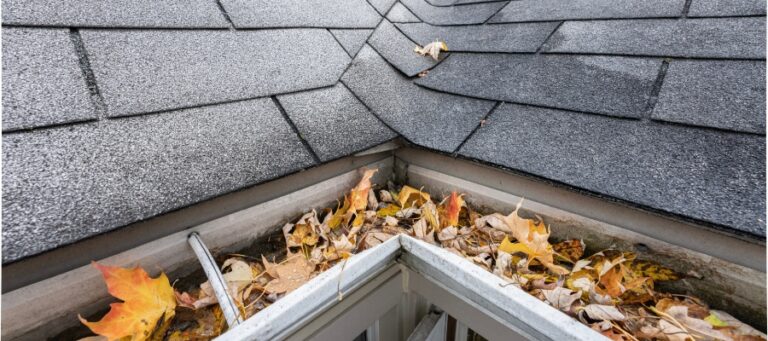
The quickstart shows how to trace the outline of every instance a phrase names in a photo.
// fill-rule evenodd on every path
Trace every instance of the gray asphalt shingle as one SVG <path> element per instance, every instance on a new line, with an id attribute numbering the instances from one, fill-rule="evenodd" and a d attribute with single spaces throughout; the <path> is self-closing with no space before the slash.
<path id="1" fill-rule="evenodd" d="M 493 106 L 493 102 L 468 98 L 427 90 L 419 87 L 399 73 L 371 48 L 367 44 L 359 53 L 341 79 L 377 116 L 410 141 L 426 147 L 448 152 L 453 152 L 470 133 Z"/>
<path id="2" fill-rule="evenodd" d="M 319 158 L 324 162 L 348 155 L 374 146 L 392 139 L 397 135 L 382 123 L 341 83 L 333 87 L 307 91 L 280 96 L 278 98 L 281 104 L 298 129 L 302 137 L 306 139 Z"/>
<path id="3" fill-rule="evenodd" d="M 415 41 L 423 44 L 438 39 L 446 42 L 450 51 L 489 52 L 535 52 L 558 25 L 556 22 L 546 22 L 544 23 L 502 24 L 494 25 L 466 26 L 434 26 L 427 24 L 396 24 L 401 31 Z"/>
<path id="4" fill-rule="evenodd" d="M 236 27 L 241 28 L 294 27 L 360 28 L 372 28 L 376 26 L 380 17 L 376 10 L 364 0 L 283 0 L 279 1 L 267 0 L 220 0 Z"/>
<path id="5" fill-rule="evenodd" d="M 663 61 L 655 59 L 595 56 L 545 55 L 521 55 L 454 53 L 423 78 L 416 80 L 417 84 L 433 89 L 474 97 L 530 104 L 625 117 L 640 117 L 647 109 L 648 100 Z"/>
<path id="6" fill-rule="evenodd" d="M 387 19 L 391 22 L 400 23 L 404 23 L 421 22 L 413 13 L 400 3 L 398 1 L 392 8 L 387 15 Z"/>
<path id="7" fill-rule="evenodd" d="M 2 28 L 2 61 L 3 65 L 2 78 L 2 106 L 3 110 L 2 121 L 3 131 L 20 129 L 92 119 L 98 117 L 89 99 L 89 93 L 79 63 L 74 45 L 70 38 L 69 29 Z"/>
<path id="8" fill-rule="evenodd" d="M 460 151 L 461 155 L 494 163 L 580 188 L 672 213 L 733 227 L 744 232 L 759 236 L 765 236 L 765 158 L 765 138 L 761 136 L 729 133 L 711 130 L 589 115 L 509 104 L 499 107 Z"/>
<path id="9" fill-rule="evenodd" d="M 434 6 L 443 7 L 461 5 L 478 3 L 497 2 L 506 2 L 506 0 L 428 0 L 426 1 Z"/>
<path id="10" fill-rule="evenodd" d="M 3 261 L 8 262 L 114 229 L 121 226 L 280 176 L 313 165 L 312 158 L 269 98 L 160 114 L 112 120 L 3 136 Z"/>
<path id="11" fill-rule="evenodd" d="M 533 1 L 525 0 L 523 1 L 512 1 L 490 20 L 491 23 L 540 21 L 550 21 L 574 19 L 629 18 L 676 17 L 681 16 L 685 0 L 645 0 L 641 1 L 631 0 L 571 0 L 567 1 L 555 0 L 539 0 Z"/>
<path id="12" fill-rule="evenodd" d="M 688 15 L 690 17 L 738 16 L 747 15 L 766 15 L 766 2 L 763 0 L 692 0 Z"/>
<path id="13" fill-rule="evenodd" d="M 726 58 L 765 58 L 765 18 L 708 18 L 683 20 L 669 19 L 647 20 L 625 20 L 565 22 L 552 36 L 544 50 L 550 52 L 587 53 L 658 56 Z"/>
<path id="14" fill-rule="evenodd" d="M 766 72 L 766 64 L 762 61 L 704 61 L 683 60 L 672 61 L 667 71 L 652 117 L 661 120 L 739 131 L 765 134 Z"/>
<path id="15" fill-rule="evenodd" d="M 118 116 L 188 107 L 202 104 L 257 97 L 330 85 L 334 84 L 351 59 L 326 29 L 291 29 L 286 30 L 228 31 L 177 31 L 161 30 L 141 31 L 83 30 L 81 34 L 110 116 Z"/>
<path id="16" fill-rule="evenodd" d="M 451 25 L 474 24 L 482 23 L 492 16 L 502 7 L 507 3 L 505 2 L 497 2 L 474 4 L 461 6 L 443 7 L 434 6 L 426 2 L 426 0 L 401 0 L 402 3 L 419 18 L 423 21 L 435 25 Z"/>
<path id="17" fill-rule="evenodd" d="M 191 27 L 200 28 L 228 28 L 229 24 L 213 0 L 95 0 L 61 1 L 39 0 L 2 0 L 2 7 L 3 24 L 57 26 L 94 27 L 148 27 L 181 28 Z"/>
<path id="18" fill-rule="evenodd" d="M 330 29 L 331 32 L 350 56 L 355 56 L 362 46 L 363 46 L 373 30 L 363 29 Z"/>
<path id="19" fill-rule="evenodd" d="M 368 0 L 369 2 L 382 16 L 386 14 L 397 0 Z"/>
<path id="20" fill-rule="evenodd" d="M 421 56 L 413 51 L 417 44 L 403 34 L 392 24 L 385 19 L 374 32 L 368 41 L 368 44 L 390 63 L 406 75 L 412 77 L 423 71 L 429 69 L 438 63 L 429 56 Z"/>

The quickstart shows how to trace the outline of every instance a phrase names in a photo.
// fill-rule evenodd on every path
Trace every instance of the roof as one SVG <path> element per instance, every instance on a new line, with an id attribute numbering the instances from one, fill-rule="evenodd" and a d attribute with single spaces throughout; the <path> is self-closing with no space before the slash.
<path id="1" fill-rule="evenodd" d="M 361 151 L 398 137 L 416 146 L 477 161 L 760 239 L 765 238 L 765 3 L 761 0 L 532 0 L 510 1 L 476 0 L 192 0 L 93 0 L 50 3 L 42 0 L 2 0 L 3 81 L 3 263 L 9 263 L 189 205 Z M 414 54 L 413 48 L 437 39 L 446 41 L 451 51 L 436 61 Z"/>

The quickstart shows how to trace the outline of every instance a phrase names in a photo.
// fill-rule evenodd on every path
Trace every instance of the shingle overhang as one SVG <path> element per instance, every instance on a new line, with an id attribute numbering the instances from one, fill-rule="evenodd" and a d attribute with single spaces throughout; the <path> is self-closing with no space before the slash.
<path id="1" fill-rule="evenodd" d="M 354 153 L 399 137 L 416 146 L 489 164 L 611 198 L 706 223 L 758 239 L 765 239 L 765 2 L 758 0 L 574 0 L 477 1 L 473 0 L 163 1 L 72 1 L 56 5 L 45 1 L 3 0 L 3 263 L 11 262 Z M 414 45 L 444 39 L 452 51 L 437 62 L 414 54 Z"/>

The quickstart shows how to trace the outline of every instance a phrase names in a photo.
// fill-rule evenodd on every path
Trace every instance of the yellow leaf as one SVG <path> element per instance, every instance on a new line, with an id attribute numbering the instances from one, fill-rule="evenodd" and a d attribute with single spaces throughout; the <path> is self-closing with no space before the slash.
<path id="1" fill-rule="evenodd" d="M 118 267 L 106 266 L 93 262 L 93 266 L 101 271 L 110 294 L 124 302 L 111 304 L 109 312 L 98 322 L 90 322 L 79 316 L 80 321 L 95 333 L 107 337 L 110 341 L 126 337 L 139 341 L 148 339 L 159 323 L 164 324 L 172 319 L 175 313 L 176 299 L 168 279 L 164 273 L 153 279 L 140 267 L 130 269 Z"/>
<path id="2" fill-rule="evenodd" d="M 707 322 L 714 327 L 726 327 L 729 325 L 728 324 L 719 319 L 716 314 L 711 313 L 710 315 L 703 319 Z"/>
<path id="3" fill-rule="evenodd" d="M 521 243 L 513 243 L 509 241 L 508 237 L 506 235 L 504 239 L 498 248 L 498 250 L 511 254 L 519 252 L 524 253 L 528 255 L 532 255 L 532 250 L 525 245 Z"/>
<path id="4" fill-rule="evenodd" d="M 337 209 L 329 220 L 328 223 L 328 227 L 332 229 L 338 228 L 342 221 L 344 216 L 351 206 L 349 201 L 348 196 L 345 196 L 343 206 Z"/>
<path id="5" fill-rule="evenodd" d="M 439 231 L 441 230 L 439 223 L 440 222 L 438 217 L 439 215 L 437 207 L 431 201 L 427 201 L 421 208 L 421 214 L 426 220 L 429 226 Z"/>
<path id="6" fill-rule="evenodd" d="M 646 260 L 635 260 L 630 265 L 631 270 L 637 277 L 649 277 L 656 281 L 671 281 L 680 279 L 682 276 L 673 270 L 663 266 L 655 262 Z"/>
<path id="7" fill-rule="evenodd" d="M 377 211 L 377 216 L 381 218 L 383 218 L 389 216 L 396 216 L 394 215 L 402 209 L 398 206 L 394 204 L 388 204 L 387 206 Z"/>
<path id="8" fill-rule="evenodd" d="M 365 218 L 365 214 L 361 214 L 357 213 L 355 218 L 352 224 L 353 227 L 360 226 L 364 223 Z"/>
<path id="9" fill-rule="evenodd" d="M 566 240 L 552 245 L 554 251 L 558 254 L 563 257 L 567 260 L 574 263 L 578 261 L 583 256 L 585 248 L 581 241 L 577 239 L 572 239 L 570 240 Z"/>
<path id="10" fill-rule="evenodd" d="M 360 210 L 365 210 L 367 206 L 368 202 L 368 193 L 372 186 L 370 179 L 377 171 L 377 169 L 371 169 L 365 171 L 362 178 L 358 184 L 351 190 L 350 195 L 350 206 L 347 211 L 348 212 L 353 213 Z"/>
<path id="11" fill-rule="evenodd" d="M 398 201 L 401 208 L 407 208 L 413 206 L 420 207 L 426 202 L 430 200 L 430 195 L 427 193 L 414 188 L 409 186 L 404 186 L 401 190 L 398 195 Z"/>

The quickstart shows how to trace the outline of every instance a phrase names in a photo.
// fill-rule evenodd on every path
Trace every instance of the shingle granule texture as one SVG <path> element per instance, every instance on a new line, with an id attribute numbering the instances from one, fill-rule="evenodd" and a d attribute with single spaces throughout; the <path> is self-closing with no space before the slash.
<path id="1" fill-rule="evenodd" d="M 652 122 L 642 122 L 510 104 L 504 104 L 491 115 L 486 122 L 460 150 L 460 154 L 501 165 L 594 192 L 626 200 L 660 210 L 728 226 L 738 226 L 741 231 L 764 237 L 765 195 L 765 137 L 743 134 L 732 134 L 706 129 L 695 129 Z"/>
<path id="2" fill-rule="evenodd" d="M 537 105 L 623 117 L 639 117 L 647 111 L 648 100 L 659 71 L 662 61 L 658 59 L 595 56 L 543 55 L 519 55 L 455 53 L 430 72 L 426 77 L 418 79 L 415 83 L 429 88 L 467 96 Z"/>
<path id="3" fill-rule="evenodd" d="M 392 8 L 387 15 L 387 19 L 392 22 L 406 23 L 421 22 L 413 13 L 400 3 L 398 1 Z"/>
<path id="4" fill-rule="evenodd" d="M 383 15 L 388 14 L 387 13 L 397 1 L 398 0 L 368 0 L 369 3 L 377 10 L 379 14 L 383 16 Z"/>
<path id="5" fill-rule="evenodd" d="M 342 81 L 380 118 L 406 138 L 413 142 L 426 147 L 448 152 L 453 152 L 470 133 L 493 106 L 493 102 L 473 99 L 427 90 L 417 86 L 400 74 L 370 47 L 366 45 L 361 50 L 346 73 L 342 77 Z"/>
<path id="6" fill-rule="evenodd" d="M 443 7 L 459 5 L 471 4 L 476 3 L 499 2 L 509 2 L 505 0 L 428 0 L 426 1 L 434 6 Z"/>
<path id="7" fill-rule="evenodd" d="M 3 131 L 13 130 L 92 119 L 97 117 L 89 98 L 89 93 L 79 63 L 75 48 L 70 38 L 68 29 L 2 28 L 2 53 L 3 69 L 2 73 L 3 111 L 2 123 Z"/>
<path id="8" fill-rule="evenodd" d="M 400 2 L 425 23 L 436 25 L 449 25 L 478 24 L 483 23 L 505 5 L 505 2 L 493 2 L 461 6 L 445 7 L 440 7 L 434 6 L 423 0 L 403 0 Z"/>
<path id="9" fill-rule="evenodd" d="M 629 55 L 721 58 L 765 58 L 766 18 L 703 18 L 682 20 L 672 19 L 644 20 L 566 22 L 553 34 L 544 51 L 555 52 L 614 54 Z"/>
<path id="10" fill-rule="evenodd" d="M 631 0 L 571 0 L 567 1 L 553 0 L 538 0 L 536 1 L 512 1 L 490 20 L 491 23 L 510 22 L 549 21 L 576 19 L 600 19 L 633 18 L 676 17 L 681 15 L 685 0 L 645 0 L 641 1 Z"/>
<path id="11" fill-rule="evenodd" d="M 96 27 L 129 27 L 196 28 L 226 28 L 230 26 L 214 1 L 204 0 L 90 0 L 64 1 L 36 0 L 3 0 L 2 5 L 3 24 L 55 26 Z"/>
<path id="12" fill-rule="evenodd" d="M 504 24 L 481 26 L 434 26 L 420 23 L 414 24 L 396 24 L 401 31 L 413 40 L 422 44 L 436 40 L 444 41 L 448 43 L 449 50 L 455 52 L 467 51 L 472 52 L 535 52 L 558 25 L 557 21 L 540 23 Z"/>
<path id="13" fill-rule="evenodd" d="M 82 30 L 82 36 L 110 116 L 121 116 L 187 107 L 218 102 L 251 98 L 332 85 L 336 82 L 351 59 L 326 29 L 295 29 L 290 30 L 228 31 L 170 31 L 166 30 L 138 31 L 118 31 Z"/>
<path id="14" fill-rule="evenodd" d="M 227 0 L 220 0 L 236 27 L 241 28 L 269 28 L 302 27 L 353 28 L 374 28 L 381 17 L 373 7 L 363 0 Z"/>
<path id="15" fill-rule="evenodd" d="M 738 131 L 765 134 L 766 66 L 764 62 L 750 61 L 702 61 L 683 60 L 670 62 L 652 117 L 661 120 Z"/>
<path id="16" fill-rule="evenodd" d="M 312 158 L 269 98 L 154 115 L 149 115 L 3 136 L 3 261 L 7 262 L 108 231 L 115 228 L 245 187 L 312 165 Z"/>
<path id="17" fill-rule="evenodd" d="M 753 15 L 766 15 L 766 1 L 762 0 L 692 0 L 688 15 L 690 17 L 736 16 Z"/>
<path id="18" fill-rule="evenodd" d="M 357 29 L 332 29 L 331 32 L 350 56 L 355 56 L 362 46 L 363 46 L 373 30 Z"/>
<path id="19" fill-rule="evenodd" d="M 377 145 L 392 139 L 398 136 L 382 123 L 341 83 L 333 87 L 291 94 L 277 97 L 286 111 L 297 127 L 302 137 L 306 139 L 312 148 L 323 162 L 351 154 Z"/>
<path id="20" fill-rule="evenodd" d="M 399 70 L 408 76 L 412 77 L 423 71 L 432 67 L 438 63 L 429 56 L 422 56 L 414 52 L 417 43 L 413 42 L 388 21 L 384 20 L 374 32 L 368 41 L 368 44 L 375 49 L 377 53 L 383 57 Z M 442 53 L 440 59 L 445 58 L 445 53 Z M 425 45 L 429 42 L 422 42 L 421 44 Z"/>

